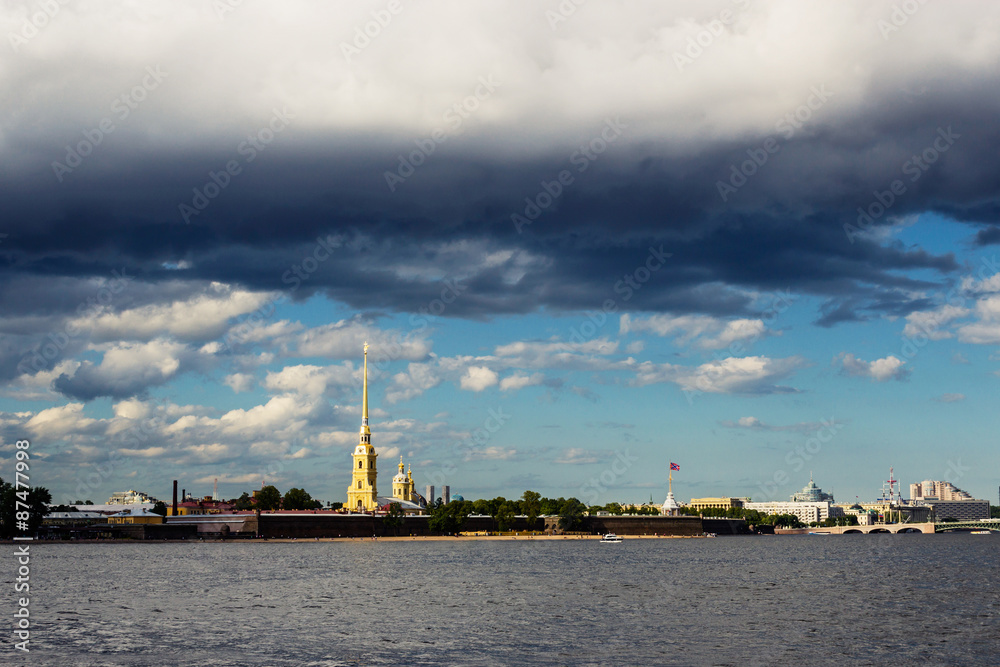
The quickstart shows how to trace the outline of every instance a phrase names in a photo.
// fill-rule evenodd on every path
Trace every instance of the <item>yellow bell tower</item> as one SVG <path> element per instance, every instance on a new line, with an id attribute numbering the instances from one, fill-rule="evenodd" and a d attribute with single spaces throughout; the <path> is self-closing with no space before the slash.
<path id="1" fill-rule="evenodd" d="M 410 486 L 407 477 L 404 473 L 404 463 L 401 455 L 398 467 L 398 474 L 393 479 L 393 497 L 405 501 L 412 501 L 410 490 Z"/>
<path id="2" fill-rule="evenodd" d="M 377 473 L 376 464 L 377 454 L 371 444 L 371 432 L 369 428 L 367 374 L 367 358 L 368 346 L 367 341 L 364 346 L 364 371 L 362 424 L 360 430 L 360 440 L 353 454 L 352 482 L 348 490 L 348 497 L 347 508 L 352 511 L 372 511 L 378 508 L 377 497 Z"/>

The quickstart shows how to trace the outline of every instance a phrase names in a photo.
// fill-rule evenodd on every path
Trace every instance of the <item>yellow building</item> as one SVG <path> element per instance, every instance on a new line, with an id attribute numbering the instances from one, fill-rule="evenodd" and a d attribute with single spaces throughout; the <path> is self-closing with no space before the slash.
<path id="1" fill-rule="evenodd" d="M 353 452 L 352 482 L 349 488 L 346 508 L 352 511 L 373 511 L 378 508 L 376 459 L 377 455 L 371 443 L 371 432 L 369 428 L 368 396 L 367 379 L 367 358 L 368 344 L 364 344 L 364 352 L 363 412 L 359 443 Z"/>
<path id="2" fill-rule="evenodd" d="M 161 524 L 166 521 L 162 516 L 148 512 L 144 510 L 139 513 L 134 514 L 127 510 L 120 513 L 109 516 L 107 520 L 108 524 Z"/>
<path id="3" fill-rule="evenodd" d="M 404 463 L 401 455 L 397 473 L 393 478 L 393 498 L 410 502 L 416 502 L 416 497 L 413 478 L 412 477 L 412 470 L 407 471 L 404 475 Z"/>
<path id="4" fill-rule="evenodd" d="M 695 510 L 699 510 L 711 508 L 716 509 L 723 509 L 742 508 L 745 499 L 739 498 L 697 498 L 691 500 L 687 507 Z"/>

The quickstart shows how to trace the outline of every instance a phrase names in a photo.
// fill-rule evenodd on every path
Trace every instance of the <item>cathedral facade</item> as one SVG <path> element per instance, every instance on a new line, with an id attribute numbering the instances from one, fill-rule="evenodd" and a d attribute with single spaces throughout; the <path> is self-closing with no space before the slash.
<path id="1" fill-rule="evenodd" d="M 370 512 L 375 511 L 395 501 L 399 501 L 405 511 L 419 511 L 424 504 L 422 497 L 416 492 L 411 470 L 404 472 L 404 464 L 401 455 L 398 474 L 392 478 L 392 498 L 380 497 L 377 490 L 377 454 L 371 442 L 371 432 L 369 425 L 367 368 L 368 343 L 364 344 L 364 370 L 362 412 L 362 422 L 359 435 L 359 442 L 352 455 L 352 474 L 351 483 L 348 489 L 346 509 L 353 512 Z"/>

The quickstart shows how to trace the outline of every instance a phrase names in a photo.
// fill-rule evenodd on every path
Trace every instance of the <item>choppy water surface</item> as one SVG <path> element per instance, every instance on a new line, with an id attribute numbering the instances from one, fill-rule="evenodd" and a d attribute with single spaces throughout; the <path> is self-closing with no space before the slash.
<path id="1" fill-rule="evenodd" d="M 860 535 L 821 537 L 721 537 L 717 539 L 627 540 L 618 546 L 578 540 L 554 541 L 343 542 L 32 545 L 32 651 L 24 663 L 46 665 L 657 665 L 764 665 L 885 664 L 1000 665 L 1000 582 L 997 577 L 1000 535 Z M 3 631 L 0 664 L 14 663 L 9 631 Z M 10 592 L 14 569 L 5 558 L 4 587 Z"/>

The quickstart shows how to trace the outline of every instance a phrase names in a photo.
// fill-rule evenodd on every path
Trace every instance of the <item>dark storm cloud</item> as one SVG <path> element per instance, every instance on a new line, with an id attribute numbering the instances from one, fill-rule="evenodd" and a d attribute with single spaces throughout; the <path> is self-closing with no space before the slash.
<path id="1" fill-rule="evenodd" d="M 381 175 L 392 154 L 372 140 L 372 155 L 333 147 L 320 153 L 301 147 L 275 148 L 270 160 L 239 176 L 187 225 L 177 210 L 227 157 L 224 153 L 178 159 L 150 154 L 134 164 L 123 158 L 116 173 L 81 173 L 72 185 L 55 188 L 42 172 L 1 194 L 10 203 L 9 237 L 1 248 L 7 280 L 30 284 L 29 276 L 97 277 L 127 266 L 146 284 L 178 279 L 234 282 L 261 289 L 298 289 L 298 296 L 321 290 L 352 305 L 416 311 L 441 293 L 439 281 L 402 276 L 396 268 L 403 264 L 465 279 L 468 288 L 447 315 L 478 316 L 543 308 L 592 308 L 606 298 L 623 298 L 615 286 L 641 266 L 651 246 L 673 256 L 622 308 L 720 314 L 745 314 L 748 299 L 719 285 L 759 290 L 792 288 L 835 298 L 883 298 L 887 293 L 928 286 L 895 272 L 925 268 L 946 272 L 956 268 L 951 257 L 883 245 L 875 239 L 847 237 L 842 225 L 856 223 L 856 210 L 897 176 L 890 167 L 862 176 L 865 152 L 821 138 L 803 138 L 777 155 L 724 204 L 716 186 L 762 137 L 751 137 L 698 156 L 665 157 L 654 147 L 624 147 L 575 177 L 551 206 L 518 234 L 510 216 L 525 214 L 526 198 L 534 200 L 568 163 L 559 157 L 522 163 L 489 159 L 487 147 L 475 148 L 472 156 L 444 151 L 394 193 L 388 192 Z M 955 208 L 996 195 L 990 188 L 955 195 L 929 186 L 896 203 L 893 216 L 932 209 L 939 200 Z M 908 129 L 899 138 L 882 137 L 881 144 L 898 142 L 896 166 L 934 137 L 936 118 Z M 304 279 L 295 270 L 322 239 L 333 233 L 345 244 Z M 476 253 L 514 251 L 512 260 L 485 267 Z M 40 302 L 54 308 L 76 306 L 72 297 L 56 293 Z M 934 166 L 940 178 L 968 184 L 946 163 Z M 469 242 L 469 257 L 449 257 L 448 245 Z M 979 142 L 976 124 L 963 126 L 968 146 Z M 183 262 L 190 268 L 168 269 L 163 264 Z"/>
<path id="2" fill-rule="evenodd" d="M 991 226 L 978 231 L 975 237 L 975 243 L 980 246 L 989 245 L 995 245 L 1000 244 L 1000 226 Z"/>
<path id="3" fill-rule="evenodd" d="M 907 34 L 881 40 L 874 28 L 862 38 L 865 59 L 841 69 L 821 61 L 794 89 L 755 71 L 754 90 L 763 97 L 780 87 L 786 101 L 771 103 L 761 122 L 745 124 L 738 91 L 728 101 L 692 93 L 720 64 L 708 56 L 679 78 L 666 46 L 642 44 L 683 91 L 671 111 L 621 98 L 620 115 L 603 113 L 614 106 L 597 83 L 573 89 L 580 114 L 562 127 L 539 105 L 491 124 L 474 120 L 421 157 L 413 172 L 399 167 L 427 142 L 428 127 L 323 126 L 323 108 L 302 104 L 284 113 L 291 119 L 252 160 L 245 149 L 246 137 L 269 124 L 270 109 L 231 128 L 212 115 L 203 63 L 165 63 L 169 76 L 126 124 L 69 173 L 56 174 L 51 165 L 96 121 L 106 100 L 98 96 L 92 120 L 51 113 L 52 132 L 10 133 L 0 196 L 5 212 L 0 258 L 4 313 L 48 314 L 73 311 L 86 288 L 51 289 L 67 279 L 98 278 L 127 266 L 144 294 L 214 280 L 264 290 L 282 290 L 298 300 L 318 291 L 354 307 L 420 312 L 457 280 L 461 290 L 444 316 L 483 317 L 504 313 L 597 308 L 610 297 L 620 309 L 741 316 L 752 313 L 749 291 L 790 289 L 823 297 L 821 325 L 887 314 L 899 316 L 928 305 L 919 294 L 958 268 L 952 256 L 893 244 L 879 231 L 900 217 L 933 210 L 976 225 L 995 220 L 1000 203 L 1000 176 L 993 167 L 1000 147 L 996 58 L 975 65 L 943 60 L 932 68 L 902 58 L 925 29 L 914 24 Z M 534 79 L 539 64 L 565 68 L 548 35 L 508 66 L 492 102 L 546 95 L 546 82 Z M 356 80 L 424 92 L 384 63 L 373 45 L 370 71 L 329 74 L 341 88 Z M 898 179 L 906 189 L 859 234 L 844 233 Z M 787 122 L 816 89 L 828 91 L 789 136 Z M 933 148 L 943 132 L 958 137 L 923 170 L 911 162 Z M 731 175 L 767 145 L 778 146 L 744 181 Z M 672 256 L 633 289 L 650 252 L 661 249 Z M 611 61 L 587 75 L 609 87 L 618 72 Z M 239 70 L 239 80 L 253 80 L 267 68 Z M 994 242 L 995 227 L 979 231 L 978 243 Z M 660 22 L 684 40 L 676 17 Z M 587 144 L 607 149 L 585 159 Z M 512 215 L 535 218 L 519 229 Z M 841 70 L 857 77 L 837 87 Z M 553 197 L 560 172 L 571 175 Z M 403 174 L 390 188 L 385 173 Z M 474 88 L 476 76 L 454 89 Z M 389 115 L 384 104 L 368 110 Z M 622 62 L 622 79 L 634 64 Z"/>

